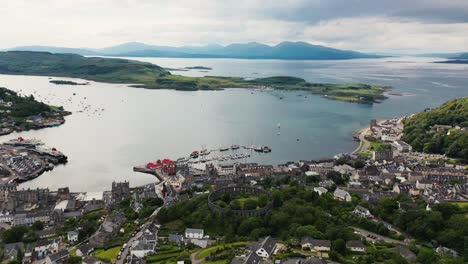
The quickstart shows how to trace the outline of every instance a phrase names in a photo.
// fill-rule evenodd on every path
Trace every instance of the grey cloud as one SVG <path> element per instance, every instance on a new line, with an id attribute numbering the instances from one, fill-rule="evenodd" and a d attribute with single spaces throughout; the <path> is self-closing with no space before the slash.
<path id="1" fill-rule="evenodd" d="M 464 0 L 450 0 L 446 1 L 438 0 L 325 0 L 321 1 L 311 0 L 304 0 L 302 1 L 293 1 L 289 8 L 278 9 L 266 7 L 262 14 L 266 16 L 270 15 L 276 19 L 291 21 L 299 21 L 313 23 L 320 21 L 346 17 L 374 16 L 379 15 L 404 19 L 416 20 L 423 22 L 443 22 L 447 23 L 464 22 L 468 22 L 468 1 Z"/>

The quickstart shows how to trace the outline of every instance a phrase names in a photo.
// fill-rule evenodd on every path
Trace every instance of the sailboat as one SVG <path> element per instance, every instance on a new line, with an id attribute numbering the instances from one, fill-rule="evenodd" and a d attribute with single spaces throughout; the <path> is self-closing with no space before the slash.
<path id="1" fill-rule="evenodd" d="M 277 135 L 281 135 L 280 128 L 281 130 L 281 125 L 279 122 L 278 124 L 277 127 L 278 125 L 278 130 Z"/>

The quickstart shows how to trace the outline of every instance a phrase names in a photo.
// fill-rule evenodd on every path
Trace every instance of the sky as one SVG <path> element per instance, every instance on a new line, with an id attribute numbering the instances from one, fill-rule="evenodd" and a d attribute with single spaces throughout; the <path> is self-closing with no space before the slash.
<path id="1" fill-rule="evenodd" d="M 368 52 L 407 53 L 456 52 L 468 51 L 468 0 L 262 0 L 62 0 L 0 0 L 0 49 L 29 45 L 100 48 L 128 42 L 143 42 L 148 44 L 175 46 L 259 42 L 274 45 L 284 41 L 304 41 L 336 48 Z"/>

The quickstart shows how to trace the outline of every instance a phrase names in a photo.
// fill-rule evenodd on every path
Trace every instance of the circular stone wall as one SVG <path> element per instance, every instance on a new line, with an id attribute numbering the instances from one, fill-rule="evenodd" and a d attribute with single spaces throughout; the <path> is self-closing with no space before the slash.
<path id="1" fill-rule="evenodd" d="M 210 209 L 215 212 L 222 214 L 226 214 L 230 213 L 239 216 L 243 217 L 262 216 L 268 213 L 273 207 L 273 203 L 271 200 L 271 195 L 267 191 L 255 187 L 247 186 L 236 186 L 234 187 L 227 187 L 216 190 L 208 196 L 208 204 Z M 264 194 L 268 196 L 271 201 L 264 207 L 252 210 L 235 210 L 228 208 L 224 208 L 217 205 L 214 203 L 224 194 L 228 194 L 233 195 L 242 194 L 244 193 L 248 193 L 252 195 L 257 196 Z"/>

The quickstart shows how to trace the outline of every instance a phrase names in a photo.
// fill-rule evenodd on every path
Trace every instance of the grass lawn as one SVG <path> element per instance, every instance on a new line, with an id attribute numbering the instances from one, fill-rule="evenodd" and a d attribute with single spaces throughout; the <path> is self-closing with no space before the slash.
<path id="1" fill-rule="evenodd" d="M 96 250 L 94 254 L 94 256 L 107 262 L 114 262 L 121 248 L 120 246 L 116 246 L 118 247 L 114 247 L 107 250 Z"/>
<path id="2" fill-rule="evenodd" d="M 200 251 L 195 257 L 198 260 L 202 259 L 208 256 L 219 249 L 229 249 L 233 248 L 246 246 L 250 242 L 233 242 L 235 243 L 217 245 L 212 247 L 207 248 Z"/>
<path id="3" fill-rule="evenodd" d="M 468 207 L 468 202 L 453 202 L 451 203 L 460 206 L 458 207 L 464 208 Z"/>

